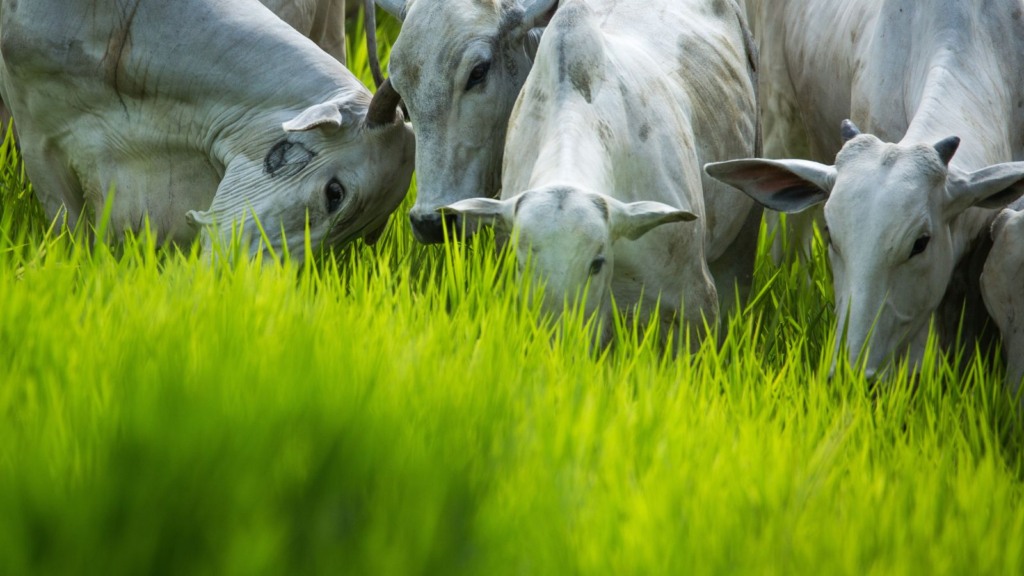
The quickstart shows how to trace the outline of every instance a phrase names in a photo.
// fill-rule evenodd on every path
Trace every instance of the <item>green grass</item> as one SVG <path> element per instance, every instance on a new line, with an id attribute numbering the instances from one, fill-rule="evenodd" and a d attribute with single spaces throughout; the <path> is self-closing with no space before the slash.
<path id="1" fill-rule="evenodd" d="M 414 243 L 400 209 L 381 242 L 371 248 L 360 243 L 323 261 L 280 264 L 242 261 L 206 266 L 195 250 L 164 250 L 145 234 L 112 251 L 58 227 L 49 233 L 9 141 L 0 155 L 0 574 L 297 574 L 320 573 L 403 574 L 1018 574 L 1024 572 L 1023 427 L 1001 389 L 1001 368 L 981 356 L 944 358 L 933 349 L 916 384 L 902 374 L 877 390 L 846 365 L 828 380 L 833 318 L 827 265 L 819 243 L 811 262 L 774 267 L 761 246 L 754 302 L 725 327 L 721 347 L 706 344 L 693 356 L 668 357 L 639 332 L 623 326 L 612 350 L 590 354 L 582 319 L 544 320 L 486 235 L 464 245 L 425 248 Z M 368 82 L 364 51 L 353 33 L 355 70 Z M 383 23 L 385 39 L 398 32 L 394 21 Z"/>

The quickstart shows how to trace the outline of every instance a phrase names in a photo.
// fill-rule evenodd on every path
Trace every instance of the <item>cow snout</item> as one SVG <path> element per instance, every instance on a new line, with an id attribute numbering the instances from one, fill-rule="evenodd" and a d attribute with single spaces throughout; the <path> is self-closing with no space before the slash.
<path id="1" fill-rule="evenodd" d="M 450 237 L 458 233 L 459 227 L 459 220 L 457 215 L 451 214 L 441 214 L 433 212 L 418 214 L 410 213 L 410 222 L 416 240 L 425 244 L 435 244 L 444 242 L 445 236 L 445 227 L 449 228 L 447 233 Z"/>

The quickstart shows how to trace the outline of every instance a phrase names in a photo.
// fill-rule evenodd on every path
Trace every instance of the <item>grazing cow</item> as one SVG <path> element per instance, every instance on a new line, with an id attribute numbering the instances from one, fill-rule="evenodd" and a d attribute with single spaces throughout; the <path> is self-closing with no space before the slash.
<path id="1" fill-rule="evenodd" d="M 813 149 L 827 149 L 830 138 L 843 143 L 833 165 L 803 160 L 746 160 L 709 165 L 706 172 L 740 188 L 767 207 L 792 214 L 822 203 L 829 236 L 839 335 L 845 335 L 850 360 L 863 359 L 867 375 L 873 376 L 906 351 L 913 367 L 920 363 L 932 318 L 947 337 L 964 312 L 969 339 L 987 318 L 976 292 L 986 233 L 996 211 L 1024 192 L 1024 164 L 1017 162 L 1024 153 L 1024 96 L 1019 79 L 1024 76 L 1024 35 L 1020 35 L 1021 1 L 995 0 L 983 4 L 946 0 L 923 2 L 908 0 L 809 0 L 773 3 L 776 38 L 785 38 L 784 45 L 776 47 L 790 64 L 791 84 L 776 90 L 776 102 L 765 113 L 794 114 L 807 129 Z M 865 131 L 862 135 L 853 123 L 845 122 L 839 135 L 835 128 L 848 110 Z M 772 69 L 783 61 L 778 59 L 763 72 L 775 79 Z M 767 35 L 770 27 L 761 21 L 758 30 Z"/>
<path id="2" fill-rule="evenodd" d="M 519 263 L 529 261 L 547 293 L 544 303 L 555 311 L 589 285 L 586 312 L 607 311 L 608 290 L 624 308 L 642 303 L 644 312 L 650 312 L 659 296 L 663 326 L 671 326 L 681 313 L 688 326 L 700 329 L 705 318 L 713 324 L 718 314 L 716 288 L 708 269 L 708 256 L 730 240 L 710 230 L 738 230 L 746 220 L 752 201 L 701 173 L 702 162 L 743 156 L 756 150 L 756 101 L 743 21 L 735 3 L 712 0 L 633 0 L 603 1 L 563 0 L 541 40 L 534 66 L 513 111 L 505 151 L 501 200 L 477 198 L 454 203 L 445 209 L 513 231 Z"/>
<path id="3" fill-rule="evenodd" d="M 346 0 L 261 0 L 259 1 L 298 31 L 312 40 L 326 52 L 343 64 L 346 64 L 346 50 L 344 21 L 346 12 Z"/>
<path id="4" fill-rule="evenodd" d="M 985 264 L 981 279 L 982 294 L 986 305 L 1002 335 L 1007 362 L 1006 385 L 1012 395 L 1018 394 L 1024 374 L 1024 201 L 1018 201 L 1011 207 L 1002 211 L 994 221 L 991 230 L 993 245 Z M 1024 410 L 1024 397 L 1020 397 L 1021 406 Z"/>
<path id="5" fill-rule="evenodd" d="M 444 236 L 442 218 L 457 232 L 465 226 L 455 213 L 439 214 L 438 208 L 469 198 L 498 196 L 501 187 L 501 161 L 511 109 L 530 70 L 543 29 L 559 6 L 558 0 L 377 0 L 378 4 L 403 21 L 403 28 L 392 50 L 389 65 L 390 79 L 406 104 L 416 130 L 417 200 L 409 214 L 415 237 L 422 242 L 440 242 Z M 712 182 L 705 201 L 711 203 L 703 223 L 709 240 L 704 250 L 725 305 L 733 304 L 732 288 L 738 284 L 742 293 L 750 284 L 760 213 L 743 195 Z M 738 155 L 757 151 L 753 146 L 758 139 L 747 109 L 754 105 L 745 100 L 736 103 L 741 113 L 729 118 L 730 107 L 723 105 L 724 112 L 704 119 L 717 123 L 715 128 L 698 126 L 702 160 L 735 157 L 705 151 L 702 147 L 726 149 L 727 145 L 716 141 L 731 129 L 736 141 L 729 144 Z M 714 25 L 740 27 L 741 43 L 731 47 L 742 61 L 741 67 L 724 71 L 713 80 L 729 84 L 723 89 L 731 95 L 736 84 L 744 87 L 743 98 L 754 72 L 755 51 L 736 0 L 716 0 L 710 4 L 715 17 L 723 21 Z M 645 39 L 665 56 L 651 58 L 677 66 L 666 73 L 675 77 L 692 67 L 684 47 L 659 39 Z M 633 19 L 649 20 L 655 10 L 628 3 L 629 8 L 615 12 L 621 26 L 630 26 Z M 680 34 L 667 32 L 669 40 L 680 38 Z"/>
<path id="6" fill-rule="evenodd" d="M 497 196 L 500 188 L 502 154 L 508 120 L 516 98 L 532 66 L 533 55 L 542 30 L 558 5 L 558 0 L 377 0 L 377 4 L 404 22 L 390 54 L 389 71 L 391 82 L 403 99 L 416 129 L 417 198 L 409 216 L 415 238 L 424 243 L 440 243 L 443 238 L 441 207 L 461 199 Z M 452 230 L 460 231 L 462 226 L 452 225 Z"/>
<path id="7" fill-rule="evenodd" d="M 201 228 L 205 246 L 243 220 L 253 253 L 257 252 L 261 234 L 253 220 L 257 218 L 275 250 L 286 244 L 292 255 L 302 256 L 307 221 L 312 245 L 336 245 L 380 230 L 404 196 L 411 178 L 414 140 L 393 99 L 371 99 L 369 92 L 339 63 L 254 0 L 103 0 L 68 4 L 58 0 L 4 1 L 0 15 L 0 54 L 6 68 L 1 92 L 18 120 L 24 160 L 36 192 L 51 218 L 64 208 L 72 226 L 85 208 L 100 216 L 110 191 L 115 189 L 110 231 L 138 230 L 146 217 L 160 238 L 182 243 L 191 241 Z"/>

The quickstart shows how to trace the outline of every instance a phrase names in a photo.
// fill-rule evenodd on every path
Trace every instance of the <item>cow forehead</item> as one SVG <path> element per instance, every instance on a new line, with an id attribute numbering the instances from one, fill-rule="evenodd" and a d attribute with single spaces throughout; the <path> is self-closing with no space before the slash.
<path id="1" fill-rule="evenodd" d="M 551 242 L 563 245 L 570 244 L 602 244 L 608 239 L 608 208 L 604 199 L 595 195 L 579 192 L 566 188 L 523 193 L 518 199 L 514 209 L 516 225 L 520 228 L 524 241 L 545 244 Z"/>
<path id="2" fill-rule="evenodd" d="M 462 51 L 471 39 L 494 35 L 499 28 L 501 17 L 500 3 L 495 0 L 450 0 L 435 2 L 421 0 L 412 4 L 391 54 L 390 68 L 394 76 L 415 76 L 418 69 L 425 66 L 431 68 L 457 66 Z M 410 78 L 415 84 L 421 78 Z"/>
<path id="3" fill-rule="evenodd" d="M 947 172 L 933 146 L 919 144 L 909 145 L 885 143 L 870 135 L 862 135 L 848 142 L 839 153 L 836 164 L 837 173 L 835 186 L 826 205 L 826 215 L 830 226 L 846 221 L 854 226 L 871 228 L 892 221 L 905 221 L 915 215 L 927 214 L 938 208 Z"/>

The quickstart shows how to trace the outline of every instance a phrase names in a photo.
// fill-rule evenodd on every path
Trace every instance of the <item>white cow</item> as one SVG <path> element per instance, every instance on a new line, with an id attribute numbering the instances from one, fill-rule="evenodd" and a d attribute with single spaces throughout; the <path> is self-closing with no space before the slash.
<path id="1" fill-rule="evenodd" d="M 344 21 L 346 12 L 346 0 L 259 0 L 263 4 L 298 31 L 312 40 L 326 52 L 343 64 L 346 64 L 346 50 Z"/>
<path id="2" fill-rule="evenodd" d="M 784 61 L 792 83 L 775 89 L 775 103 L 766 107 L 766 131 L 772 132 L 767 116 L 796 115 L 785 124 L 806 127 L 812 157 L 828 149 L 830 141 L 845 142 L 833 165 L 803 160 L 748 160 L 708 165 L 709 174 L 739 187 L 767 207 L 793 214 L 822 202 L 829 232 L 839 335 L 845 334 L 850 360 L 863 359 L 867 375 L 873 376 L 906 350 L 912 366 L 920 363 L 931 319 L 949 334 L 964 310 L 969 330 L 987 317 L 976 295 L 978 281 L 974 249 L 996 212 L 1023 192 L 1024 164 L 1013 162 L 1024 154 L 1024 94 L 1019 79 L 1024 76 L 1024 35 L 1020 34 L 1021 1 L 997 0 L 983 4 L 948 0 L 924 2 L 910 0 L 811 0 L 773 2 L 770 11 L 779 19 L 774 25 L 759 22 L 759 31 L 785 42 L 773 48 L 783 56 L 772 61 L 770 45 L 762 52 L 763 74 L 775 80 Z M 852 123 L 843 124 L 842 139 L 836 129 L 847 110 L 868 133 L 861 134 Z"/>
<path id="3" fill-rule="evenodd" d="M 377 0 L 377 4 L 404 22 L 390 55 L 389 74 L 393 86 L 402 96 L 416 129 L 417 198 L 409 217 L 415 237 L 424 243 L 439 243 L 443 240 L 442 218 L 437 209 L 460 199 L 497 196 L 500 188 L 502 154 L 508 120 L 516 98 L 530 70 L 540 33 L 558 5 L 558 0 Z"/>
<path id="4" fill-rule="evenodd" d="M 509 115 L 530 69 L 543 29 L 560 5 L 556 0 L 376 0 L 379 5 L 403 20 L 403 27 L 391 53 L 389 69 L 391 81 L 407 105 L 416 133 L 417 199 L 409 215 L 414 234 L 422 242 L 440 242 L 444 236 L 440 208 L 463 199 L 498 196 L 501 186 L 501 164 Z M 707 200 L 713 204 L 703 222 L 709 239 L 705 252 L 725 305 L 733 303 L 732 289 L 737 283 L 742 291 L 750 285 L 760 214 L 745 197 L 729 189 L 713 185 Z M 730 117 L 720 113 L 716 121 L 744 138 L 733 143 L 734 151 L 747 153 L 755 148 L 741 148 L 756 141 L 747 116 Z M 756 51 L 744 24 L 738 55 L 747 62 L 738 70 L 739 77 L 717 76 L 732 84 L 749 82 Z M 734 0 L 716 0 L 710 4 L 714 15 L 732 24 L 743 16 Z M 651 40 L 663 56 L 655 59 L 679 65 L 679 45 Z M 646 22 L 656 15 L 654 7 L 628 3 L 634 12 L 622 17 L 624 23 L 637 19 Z M 455 231 L 462 231 L 463 223 L 450 211 L 444 218 Z M 727 130 L 708 130 L 716 139 Z M 680 34 L 672 32 L 667 38 L 676 39 Z"/>
<path id="5" fill-rule="evenodd" d="M 744 23 L 735 3 L 712 0 L 563 0 L 544 34 L 535 63 L 512 114 L 505 151 L 501 201 L 481 198 L 458 201 L 446 209 L 512 230 L 519 263 L 529 261 L 546 291 L 545 305 L 555 311 L 590 284 L 586 312 L 608 311 L 608 289 L 621 307 L 641 303 L 646 314 L 660 296 L 661 322 L 668 329 L 681 314 L 688 325 L 699 330 L 705 318 L 713 324 L 718 314 L 716 289 L 707 265 L 708 256 L 730 241 L 711 230 L 737 230 L 747 217 L 750 201 L 700 172 L 704 161 L 744 156 L 756 151 L 756 81 L 747 55 Z"/>
<path id="6" fill-rule="evenodd" d="M 1002 211 L 993 223 L 991 230 L 993 245 L 984 266 L 981 278 L 981 287 L 985 303 L 1002 335 L 1007 362 L 1006 385 L 1011 394 L 1018 395 L 1024 374 L 1024 202 L 1018 201 L 1014 206 Z M 1024 410 L 1024 397 L 1020 397 L 1021 407 Z"/>
<path id="7" fill-rule="evenodd" d="M 243 221 L 254 253 L 261 238 L 253 217 L 258 218 L 275 249 L 281 250 L 285 238 L 292 255 L 302 256 L 307 219 L 313 245 L 336 245 L 381 229 L 406 192 L 411 176 L 414 139 L 396 109 L 397 100 L 371 100 L 369 92 L 341 65 L 254 0 L 107 0 L 68 4 L 59 0 L 3 1 L 0 53 L 6 69 L 1 93 L 18 119 L 24 160 L 36 192 L 50 217 L 65 209 L 72 225 L 86 207 L 99 216 L 110 190 L 117 189 L 112 206 L 111 231 L 138 230 L 146 216 L 161 238 L 189 243 L 201 226 L 207 247 L 218 234 L 229 234 L 232 224 Z"/>

